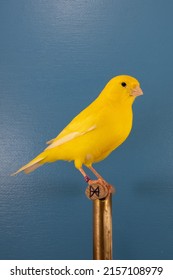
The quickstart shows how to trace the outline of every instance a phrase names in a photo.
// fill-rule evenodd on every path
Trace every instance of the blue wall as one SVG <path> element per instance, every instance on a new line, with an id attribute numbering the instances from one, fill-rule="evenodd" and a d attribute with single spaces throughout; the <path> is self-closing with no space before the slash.
<path id="1" fill-rule="evenodd" d="M 0 156 L 0 259 L 92 259 L 92 204 L 85 196 L 86 185 L 78 171 L 74 168 L 73 163 L 58 162 L 44 166 L 28 176 L 22 174 L 11 178 L 9 174 L 15 171 L 45 148 L 45 142 L 57 135 L 70 120 L 96 97 L 110 78 L 123 73 L 138 77 L 145 95 L 137 99 L 134 105 L 134 124 L 132 132 L 127 141 L 104 161 L 94 166 L 111 183 L 116 185 L 117 193 L 113 198 L 113 214 L 114 258 L 121 259 L 173 259 L 173 108 L 173 85 L 172 70 L 173 60 L 172 19 L 173 1 L 131 0 L 60 1 L 52 0 L 19 1 L 8 0 L 0 2 Z"/>

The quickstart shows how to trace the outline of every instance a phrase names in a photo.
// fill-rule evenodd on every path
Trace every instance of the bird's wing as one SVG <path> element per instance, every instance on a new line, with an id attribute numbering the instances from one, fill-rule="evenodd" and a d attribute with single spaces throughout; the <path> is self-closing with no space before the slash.
<path id="1" fill-rule="evenodd" d="M 54 143 L 52 142 L 56 139 L 54 138 L 50 140 L 45 143 L 48 144 L 48 145 L 52 143 Z"/>
<path id="2" fill-rule="evenodd" d="M 44 150 L 47 150 L 56 147 L 65 143 L 75 138 L 90 132 L 91 131 L 95 129 L 96 129 L 96 121 L 97 117 L 96 116 L 97 114 L 94 115 L 94 119 L 92 114 L 88 116 L 87 117 L 84 111 L 83 111 L 73 119 L 61 132 L 56 138 L 52 139 L 46 143 L 51 144 Z"/>

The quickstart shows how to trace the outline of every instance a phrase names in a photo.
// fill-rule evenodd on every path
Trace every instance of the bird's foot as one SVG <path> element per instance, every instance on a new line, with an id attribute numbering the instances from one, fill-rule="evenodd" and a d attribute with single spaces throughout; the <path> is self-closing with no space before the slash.
<path id="1" fill-rule="evenodd" d="M 88 181 L 89 185 L 96 184 L 98 184 L 104 187 L 107 187 L 109 193 L 112 194 L 110 193 L 115 193 L 115 188 L 103 179 L 100 178 L 96 180 L 90 180 Z"/>
<path id="2" fill-rule="evenodd" d="M 107 187 L 109 184 L 103 179 L 100 178 L 96 180 L 91 180 L 91 178 L 88 182 L 89 185 L 98 184 L 104 187 Z"/>

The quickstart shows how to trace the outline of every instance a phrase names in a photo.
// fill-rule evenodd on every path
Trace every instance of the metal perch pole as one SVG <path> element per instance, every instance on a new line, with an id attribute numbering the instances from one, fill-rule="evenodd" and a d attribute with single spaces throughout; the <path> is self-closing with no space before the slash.
<path id="1" fill-rule="evenodd" d="M 93 259 L 96 260 L 111 260 L 112 258 L 112 195 L 110 195 L 109 198 L 101 200 L 100 199 L 96 199 L 93 203 Z"/>
<path id="2" fill-rule="evenodd" d="M 86 195 L 89 199 L 93 200 L 93 259 L 96 260 L 111 260 L 112 258 L 112 194 L 108 194 L 108 189 L 98 184 L 96 185 L 89 185 L 86 190 Z"/>

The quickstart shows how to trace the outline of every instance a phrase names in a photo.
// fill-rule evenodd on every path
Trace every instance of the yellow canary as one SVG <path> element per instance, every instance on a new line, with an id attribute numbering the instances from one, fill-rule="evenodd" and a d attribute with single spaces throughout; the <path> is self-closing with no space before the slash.
<path id="1" fill-rule="evenodd" d="M 14 175 L 22 171 L 29 173 L 46 163 L 53 162 L 59 160 L 74 161 L 75 167 L 82 173 L 87 183 L 90 179 L 82 168 L 82 164 L 86 166 L 95 174 L 98 179 L 103 179 L 92 166 L 93 163 L 101 161 L 109 155 L 116 148 L 125 141 L 131 131 L 133 118 L 132 105 L 136 97 L 143 94 L 138 80 L 133 77 L 125 75 L 121 75 L 113 78 L 109 81 L 96 99 L 86 108 L 77 115 L 61 132 L 57 137 L 47 142 L 50 145 L 41 153 L 27 164 L 19 169 Z"/>

